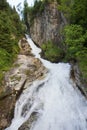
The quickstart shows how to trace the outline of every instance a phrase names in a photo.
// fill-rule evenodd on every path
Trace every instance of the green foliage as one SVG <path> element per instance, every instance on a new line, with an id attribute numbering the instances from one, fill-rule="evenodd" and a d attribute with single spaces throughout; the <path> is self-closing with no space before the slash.
<path id="1" fill-rule="evenodd" d="M 82 25 L 81 26 L 85 29 L 83 30 L 87 29 L 87 1 L 85 0 L 74 0 L 74 2 L 72 10 L 71 22 L 74 24 Z"/>
<path id="2" fill-rule="evenodd" d="M 0 84 L 1 82 L 1 81 L 3 78 L 5 71 L 7 71 L 11 66 L 16 56 L 19 51 L 18 44 L 19 39 L 23 36 L 24 32 L 24 30 L 23 23 L 21 22 L 19 17 L 14 7 L 13 10 L 6 1 L 7 0 L 0 0 Z"/>
<path id="3" fill-rule="evenodd" d="M 82 73 L 83 77 L 86 81 L 87 83 L 87 48 L 85 48 L 85 49 L 81 51 L 77 57 L 77 58 L 79 62 L 79 66 Z"/>
<path id="4" fill-rule="evenodd" d="M 60 9 L 64 14 L 67 20 L 69 25 L 65 27 L 63 34 L 64 36 L 64 42 L 63 42 L 65 46 L 66 50 L 65 60 L 67 61 L 68 60 L 72 58 L 74 58 L 78 60 L 79 62 L 80 69 L 82 72 L 83 76 L 87 81 L 87 59 L 86 61 L 87 57 L 87 1 L 85 0 L 60 0 L 60 6 L 59 4 L 58 9 Z"/>
<path id="5" fill-rule="evenodd" d="M 59 3 L 58 6 L 58 10 L 62 11 L 66 18 L 69 23 L 72 13 L 73 3 L 73 1 L 71 0 L 61 0 L 57 3 Z"/>
<path id="6" fill-rule="evenodd" d="M 7 0 L 0 0 L 0 10 L 4 10 L 2 11 L 6 10 L 5 11 L 11 10 L 11 8 L 9 8 L 9 4 L 5 1 Z"/>
<path id="7" fill-rule="evenodd" d="M 0 84 L 2 80 L 4 75 L 4 72 L 8 70 L 11 65 L 12 61 L 11 63 L 12 59 L 11 61 L 12 56 L 4 49 L 0 48 Z"/>
<path id="8" fill-rule="evenodd" d="M 24 3 L 23 16 L 24 21 L 27 27 L 29 26 L 28 23 L 28 15 L 29 9 L 27 1 L 25 0 Z"/>
<path id="9" fill-rule="evenodd" d="M 11 58 L 10 54 L 4 49 L 0 48 L 0 66 L 1 70 L 5 70 L 4 67 L 6 68 L 10 62 Z"/>
<path id="10" fill-rule="evenodd" d="M 84 44 L 86 41 L 86 34 L 84 34 L 83 28 L 79 25 L 70 25 L 66 26 L 64 30 L 64 34 L 65 38 L 64 43 L 66 46 L 66 50 L 68 57 L 72 56 L 73 57 L 77 57 L 82 50 L 83 49 L 84 50 L 85 49 Z"/>
<path id="11" fill-rule="evenodd" d="M 49 41 L 46 43 L 42 44 L 42 47 L 41 47 L 43 51 L 44 55 L 44 57 L 52 62 L 58 62 L 63 56 L 63 50 L 59 48 L 54 44 L 50 41 Z"/>
<path id="12" fill-rule="evenodd" d="M 87 29 L 87 16 L 86 18 L 87 12 L 87 1 L 85 0 L 60 0 L 59 3 L 61 4 L 58 5 L 58 9 L 62 11 L 64 14 L 66 18 L 70 24 L 77 24 L 82 26 L 83 27 L 85 28 L 83 29 Z"/>
<path id="13" fill-rule="evenodd" d="M 70 26 L 66 26 L 64 30 L 65 42 L 69 47 L 73 47 L 71 46 L 75 47 L 80 48 L 82 47 L 84 42 L 85 42 L 85 35 L 83 33 L 83 28 L 79 25 L 68 25 Z"/>
<path id="14" fill-rule="evenodd" d="M 64 60 L 66 61 L 72 59 L 76 59 L 78 60 L 80 69 L 83 75 L 83 77 L 87 82 L 87 59 L 86 61 L 87 57 L 87 32 L 84 32 L 84 29 L 79 25 L 71 25 L 73 24 L 66 26 L 64 30 L 64 34 L 65 38 L 64 43 L 66 46 L 66 53 L 65 58 Z"/>
<path id="15" fill-rule="evenodd" d="M 40 1 L 35 0 L 34 5 L 34 6 L 29 8 L 29 9 L 30 22 L 32 23 L 33 19 L 38 15 L 36 14 L 42 14 L 43 10 L 44 12 L 45 5 L 45 1 L 42 1 L 38 0 Z"/>
<path id="16" fill-rule="evenodd" d="M 28 5 L 27 1 L 25 0 L 24 3 L 23 17 L 24 17 L 25 24 L 28 25 L 28 16 L 30 20 L 30 24 L 32 24 L 34 19 L 37 15 L 41 15 L 43 13 L 45 6 L 51 2 L 56 1 L 54 0 L 42 0 L 44 1 L 39 0 L 35 0 L 34 2 L 34 6 L 30 7 Z"/>

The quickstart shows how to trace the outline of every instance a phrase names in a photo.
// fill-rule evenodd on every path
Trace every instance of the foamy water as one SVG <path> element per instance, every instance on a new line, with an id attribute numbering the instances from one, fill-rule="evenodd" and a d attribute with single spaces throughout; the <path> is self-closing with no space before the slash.
<path id="1" fill-rule="evenodd" d="M 32 122 L 32 126 L 31 126 L 30 130 L 87 130 L 87 121 L 86 123 L 87 117 L 87 103 L 86 99 L 82 96 L 80 92 L 75 86 L 75 85 L 70 78 L 70 66 L 67 62 L 67 64 L 61 63 L 52 63 L 48 61 L 41 58 L 39 54 L 41 51 L 41 49 L 35 46 L 31 39 L 27 36 L 27 39 L 32 49 L 32 53 L 36 56 L 35 57 L 40 59 L 44 65 L 46 67 L 50 70 L 49 71 L 47 74 L 45 79 L 41 80 L 34 81 L 32 85 L 27 88 L 21 95 L 19 99 L 16 104 L 15 109 L 14 118 L 9 128 L 5 129 L 8 130 L 18 130 L 18 129 L 23 123 L 27 121 L 34 112 L 38 113 L 38 116 L 36 121 Z"/>

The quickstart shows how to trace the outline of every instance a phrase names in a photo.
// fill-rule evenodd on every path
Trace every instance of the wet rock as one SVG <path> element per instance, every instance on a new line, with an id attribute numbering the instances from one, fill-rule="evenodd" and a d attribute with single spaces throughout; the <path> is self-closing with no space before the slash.
<path id="1" fill-rule="evenodd" d="M 31 126 L 32 128 L 33 123 L 31 123 L 37 120 L 37 113 L 33 113 L 29 119 L 24 123 L 22 125 L 18 130 L 30 130 Z"/>
<path id="2" fill-rule="evenodd" d="M 2 119 L 0 123 L 1 124 L 0 128 L 1 127 L 5 128 L 8 124 L 7 119 Z"/>
<path id="3" fill-rule="evenodd" d="M 9 123 L 10 124 L 13 117 L 14 111 L 14 106 L 16 101 L 16 97 L 14 96 L 9 96 L 7 97 L 2 100 L 0 100 L 0 130 L 4 130 L 8 125 L 9 127 Z"/>
<path id="4" fill-rule="evenodd" d="M 31 53 L 31 49 L 26 39 L 27 38 L 22 38 L 19 42 L 18 44 L 20 49 L 20 54 L 26 55 L 30 55 Z"/>
<path id="5" fill-rule="evenodd" d="M 79 69 L 79 67 L 77 61 L 73 61 L 69 63 L 71 64 L 71 69 L 70 76 L 72 80 L 73 80 L 76 85 L 77 88 L 78 86 L 78 88 L 85 97 L 87 98 L 87 93 L 86 89 L 87 91 L 87 86 L 84 80 L 83 79 L 82 75 Z"/>

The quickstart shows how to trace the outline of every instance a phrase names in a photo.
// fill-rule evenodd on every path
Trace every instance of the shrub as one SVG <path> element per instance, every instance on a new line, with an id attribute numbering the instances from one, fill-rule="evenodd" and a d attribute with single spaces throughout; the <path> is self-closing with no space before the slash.
<path id="1" fill-rule="evenodd" d="M 50 41 L 46 42 L 48 43 L 43 43 L 41 47 L 43 51 L 43 54 L 45 58 L 52 62 L 56 62 L 60 61 L 63 57 L 64 52 L 63 51 L 63 50 L 58 47 L 58 46 L 54 44 Z"/>
<path id="2" fill-rule="evenodd" d="M 87 57 L 87 31 L 85 32 L 82 26 L 78 25 L 69 25 L 65 27 L 64 31 L 64 35 L 65 39 L 64 38 L 64 43 L 66 46 L 66 54 L 64 60 L 64 61 L 68 61 L 72 59 L 75 59 L 79 62 L 79 66 L 84 78 L 87 82 L 87 59 L 86 61 Z"/>

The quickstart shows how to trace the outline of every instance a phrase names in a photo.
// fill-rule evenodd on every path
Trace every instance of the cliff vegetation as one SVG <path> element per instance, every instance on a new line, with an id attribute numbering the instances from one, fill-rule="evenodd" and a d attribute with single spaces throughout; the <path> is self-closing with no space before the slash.
<path id="1" fill-rule="evenodd" d="M 6 0 L 0 0 L 0 84 L 1 86 L 1 82 L 3 78 L 5 72 L 11 67 L 14 60 L 16 56 L 19 51 L 18 45 L 16 44 L 18 44 L 18 40 L 23 36 L 24 32 L 25 28 L 24 30 L 24 26 L 23 24 L 20 20 L 19 16 L 16 11 L 15 7 L 13 8 L 11 8 L 9 4 L 8 4 Z"/>
<path id="2" fill-rule="evenodd" d="M 87 59 L 86 61 L 87 57 L 87 23 L 86 25 L 87 21 L 87 16 L 86 18 L 87 10 L 87 1 L 85 0 L 73 0 L 75 1 L 67 0 L 61 0 L 60 2 L 60 6 L 59 4 L 58 9 L 63 12 L 68 22 L 68 25 L 64 27 L 63 33 L 64 37 L 63 44 L 65 44 L 66 52 L 65 60 L 72 59 L 74 58 L 75 59 L 78 61 L 80 69 L 83 75 L 83 77 L 87 82 Z"/>
<path id="3" fill-rule="evenodd" d="M 56 5 L 59 12 L 59 17 L 56 19 L 60 20 L 61 23 L 59 24 L 58 28 L 56 27 L 57 31 L 56 30 L 56 35 L 58 31 L 58 33 L 57 38 L 62 36 L 62 40 L 61 37 L 57 44 L 59 47 L 59 42 L 61 43 L 61 47 L 64 54 L 66 54 L 62 58 L 62 61 L 66 62 L 71 60 L 74 59 L 78 61 L 80 69 L 82 73 L 85 80 L 87 81 L 87 42 L 87 5 L 87 1 L 85 0 L 53 0 L 42 0 L 44 1 L 39 0 L 35 0 L 34 6 L 32 7 L 28 7 L 26 0 L 25 1 L 24 13 L 24 20 L 25 22 L 26 20 L 29 24 L 31 29 L 33 25 L 33 29 L 34 28 L 36 23 L 38 28 L 37 28 L 32 31 L 31 30 L 31 35 L 35 41 L 36 42 L 43 43 L 42 48 L 44 52 L 44 57 L 54 62 L 53 57 L 55 57 L 54 60 L 56 57 L 52 55 L 55 55 L 55 52 L 57 56 L 58 51 L 57 54 L 54 48 L 49 47 L 49 41 L 51 42 L 54 44 L 55 40 L 54 42 L 55 39 L 51 40 L 52 37 L 51 37 L 50 33 L 54 33 L 52 34 L 55 38 L 55 32 L 51 31 L 53 30 L 48 31 L 51 26 L 52 28 L 52 26 L 51 23 L 53 24 L 51 21 L 51 17 L 57 12 L 53 10 L 52 9 L 55 6 L 52 6 L 52 8 L 48 10 L 45 7 L 50 8 L 49 4 L 54 5 Z M 61 13 L 63 14 L 67 22 L 67 24 L 63 24 L 61 18 Z M 48 38 L 50 34 L 50 39 L 48 39 L 48 41 L 44 42 L 41 40 L 44 39 L 44 35 L 48 36 Z M 46 23 L 40 23 L 41 19 L 43 22 L 43 20 L 44 18 L 49 20 L 48 21 L 44 20 Z M 37 37 L 39 37 L 40 41 L 37 39 L 35 39 L 35 36 L 33 36 L 37 34 Z M 47 12 L 48 17 L 45 17 L 44 17 L 45 15 Z M 42 28 L 42 24 L 43 24 L 44 27 L 46 31 Z M 46 28 L 46 25 L 50 27 L 49 28 Z M 61 57 L 59 57 L 58 62 L 61 58 Z M 54 24 L 55 27 L 56 25 L 55 21 Z M 36 30 L 37 33 L 36 34 L 34 33 Z M 40 24 L 40 29 L 38 29 L 39 27 Z M 40 36 L 41 34 L 41 38 L 40 40 Z M 61 54 L 59 50 L 60 56 Z M 52 10 L 53 12 L 53 14 L 52 15 Z M 55 4 L 56 2 L 57 4 L 57 5 Z M 42 32 L 40 31 L 41 29 L 42 31 Z M 49 11 L 49 10 L 50 10 L 50 14 Z M 53 18 L 52 20 L 54 20 Z M 62 24 L 62 26 L 60 25 Z M 26 17 L 27 16 L 29 17 Z M 61 26 L 61 29 L 60 27 Z M 38 33 L 37 31 L 38 30 Z M 45 43 L 47 44 L 44 44 Z"/>

